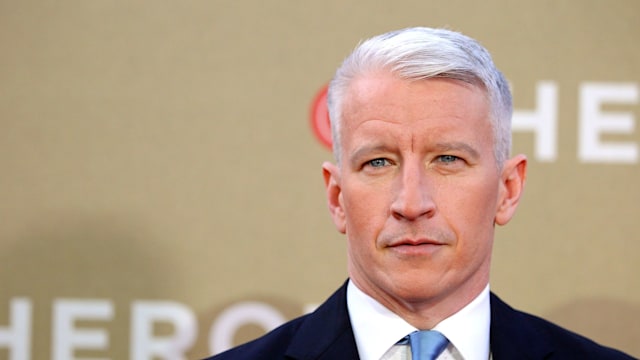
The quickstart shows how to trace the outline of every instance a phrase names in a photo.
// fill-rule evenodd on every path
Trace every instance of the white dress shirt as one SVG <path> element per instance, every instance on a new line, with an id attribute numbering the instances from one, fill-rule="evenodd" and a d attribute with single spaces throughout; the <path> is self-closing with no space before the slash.
<path id="1" fill-rule="evenodd" d="M 411 360 L 409 345 L 395 345 L 399 340 L 417 329 L 359 289 L 353 282 L 349 281 L 347 289 L 347 305 L 359 355 L 362 360 Z M 432 329 L 441 332 L 450 342 L 444 352 L 439 356 L 438 360 L 450 359 L 479 360 L 489 360 L 490 313 L 489 284 L 483 291 L 471 302 L 459 311 L 448 318 L 443 320 Z"/>

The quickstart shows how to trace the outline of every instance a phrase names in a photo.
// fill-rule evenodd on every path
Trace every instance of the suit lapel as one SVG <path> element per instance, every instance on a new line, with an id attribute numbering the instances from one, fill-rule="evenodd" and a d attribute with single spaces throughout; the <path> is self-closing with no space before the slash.
<path id="1" fill-rule="evenodd" d="M 528 322 L 523 314 L 515 310 L 509 306 L 492 293 L 490 298 L 491 312 L 490 345 L 492 354 L 494 360 L 513 359 L 528 359 L 535 360 L 544 359 L 553 352 L 552 347 L 547 338 Z"/>
<path id="2" fill-rule="evenodd" d="M 350 360 L 359 359 L 347 308 L 346 297 L 346 283 L 339 289 L 301 324 L 288 349 L 286 355 L 293 359 L 306 360 Z"/>

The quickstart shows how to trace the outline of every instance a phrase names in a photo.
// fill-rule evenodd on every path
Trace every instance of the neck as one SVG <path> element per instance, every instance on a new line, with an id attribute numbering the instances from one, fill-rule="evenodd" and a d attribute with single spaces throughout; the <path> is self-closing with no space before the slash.
<path id="1" fill-rule="evenodd" d="M 454 291 L 429 298 L 421 298 L 417 299 L 409 298 L 402 298 L 375 288 L 369 288 L 360 284 L 353 277 L 352 280 L 359 289 L 416 328 L 422 330 L 429 330 L 435 327 L 438 323 L 456 313 L 474 300 L 485 289 L 488 284 L 488 278 L 484 281 L 478 282 L 472 286 L 464 289 L 455 289 Z"/>

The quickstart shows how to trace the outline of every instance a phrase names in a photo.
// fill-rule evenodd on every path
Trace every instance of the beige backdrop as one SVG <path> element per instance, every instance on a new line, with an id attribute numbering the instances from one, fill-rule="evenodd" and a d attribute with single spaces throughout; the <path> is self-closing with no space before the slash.
<path id="1" fill-rule="evenodd" d="M 4 1 L 0 8 L 0 359 L 69 359 L 75 357 L 121 359 L 200 358 L 233 341 L 237 343 L 262 333 L 270 324 L 297 316 L 323 300 L 346 279 L 345 240 L 335 231 L 326 211 L 320 165 L 332 155 L 314 136 L 309 121 L 310 103 L 341 61 L 360 39 L 396 28 L 418 25 L 446 26 L 481 40 L 514 86 L 516 114 L 515 151 L 529 154 L 530 170 L 525 198 L 514 221 L 499 232 L 493 263 L 492 289 L 514 306 L 548 318 L 602 342 L 640 357 L 640 228 L 638 215 L 640 195 L 640 104 L 638 93 L 640 82 L 640 3 L 634 0 L 588 1 L 304 1 Z"/>

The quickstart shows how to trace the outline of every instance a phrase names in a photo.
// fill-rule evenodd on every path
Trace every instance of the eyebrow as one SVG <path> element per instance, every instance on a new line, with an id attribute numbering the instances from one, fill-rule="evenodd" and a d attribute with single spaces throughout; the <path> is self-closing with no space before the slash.
<path id="1" fill-rule="evenodd" d="M 468 154 L 471 158 L 476 159 L 480 158 L 480 153 L 468 143 L 452 141 L 454 142 L 443 142 L 437 143 L 431 148 L 429 152 L 439 152 L 460 151 Z M 391 152 L 394 150 L 386 145 L 381 144 L 377 145 L 365 145 L 355 151 L 348 157 L 349 163 L 353 166 L 358 166 L 361 158 L 366 154 L 375 153 L 386 153 Z"/>
<path id="2" fill-rule="evenodd" d="M 374 153 L 385 153 L 393 151 L 389 146 L 380 144 L 381 145 L 366 145 L 361 147 L 354 152 L 348 157 L 349 163 L 353 166 L 358 166 L 360 160 L 365 154 Z"/>
<path id="3" fill-rule="evenodd" d="M 462 142 L 445 142 L 443 143 L 437 143 L 434 148 L 437 152 L 457 151 L 461 151 L 469 154 L 472 158 L 477 159 L 480 157 L 480 153 L 474 148 L 470 145 L 466 143 Z"/>

